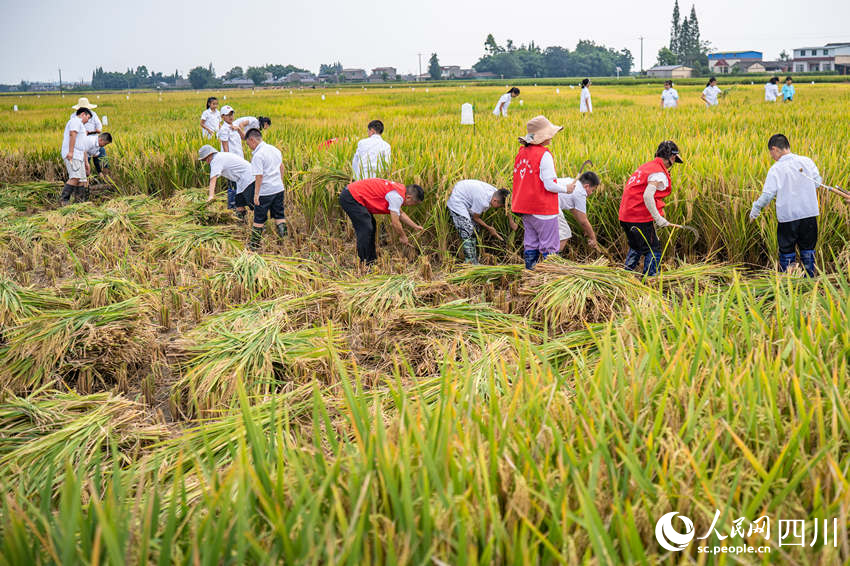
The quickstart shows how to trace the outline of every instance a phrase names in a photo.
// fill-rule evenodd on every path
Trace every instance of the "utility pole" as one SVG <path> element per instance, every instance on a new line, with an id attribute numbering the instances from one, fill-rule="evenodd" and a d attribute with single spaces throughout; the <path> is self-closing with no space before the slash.
<path id="1" fill-rule="evenodd" d="M 642 74 L 644 70 L 643 53 L 643 49 L 644 37 L 642 36 L 640 37 L 641 45 L 641 55 L 640 59 L 641 63 L 640 64 L 641 72 Z"/>
<path id="2" fill-rule="evenodd" d="M 59 80 L 60 96 L 63 92 L 62 77 L 61 72 L 61 68 L 58 68 L 59 76 Z"/>
<path id="3" fill-rule="evenodd" d="M 419 63 L 419 73 L 417 76 L 416 82 L 418 82 L 421 80 L 422 70 L 422 53 L 418 53 Z"/>

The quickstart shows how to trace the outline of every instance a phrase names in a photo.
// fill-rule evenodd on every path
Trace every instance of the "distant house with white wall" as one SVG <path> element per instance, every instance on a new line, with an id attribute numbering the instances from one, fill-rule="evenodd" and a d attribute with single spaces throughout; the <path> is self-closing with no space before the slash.
<path id="1" fill-rule="evenodd" d="M 655 78 L 690 78 L 692 75 L 693 69 L 683 65 L 673 65 L 659 66 L 657 65 L 647 70 L 647 76 Z"/>
<path id="2" fill-rule="evenodd" d="M 740 64 L 739 67 L 749 63 L 762 62 L 764 53 L 756 51 L 731 51 L 729 52 L 718 52 L 709 54 L 708 58 L 709 72 L 714 75 L 730 73 L 736 64 Z"/>
<path id="3" fill-rule="evenodd" d="M 363 82 L 368 79 L 368 75 L 364 69 L 355 68 L 342 69 L 341 77 L 346 81 L 351 82 Z"/>
<path id="4" fill-rule="evenodd" d="M 850 74 L 850 42 L 842 43 L 829 43 L 823 46 L 795 48 L 792 63 L 792 71 L 797 72 L 813 72 L 836 71 L 842 74 Z"/>

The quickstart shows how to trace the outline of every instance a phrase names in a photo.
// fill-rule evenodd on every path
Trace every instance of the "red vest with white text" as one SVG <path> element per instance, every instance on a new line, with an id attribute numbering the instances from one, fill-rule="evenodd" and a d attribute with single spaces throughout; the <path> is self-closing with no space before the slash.
<path id="1" fill-rule="evenodd" d="M 651 222 L 653 219 L 643 200 L 643 195 L 648 183 L 649 176 L 656 173 L 663 173 L 667 178 L 668 185 L 665 189 L 656 191 L 654 197 L 656 206 L 659 213 L 663 217 L 664 198 L 672 193 L 672 184 L 670 175 L 661 158 L 655 159 L 639 167 L 637 171 L 629 178 L 624 189 L 619 210 L 619 220 L 626 222 L 638 223 Z"/>
<path id="2" fill-rule="evenodd" d="M 386 199 L 388 193 L 394 191 L 396 192 L 404 199 L 406 195 L 406 185 L 377 178 L 372 178 L 354 182 L 348 185 L 349 191 L 354 199 L 365 207 L 372 214 L 389 214 L 389 204 Z"/>
<path id="3" fill-rule="evenodd" d="M 558 214 L 558 194 L 546 190 L 543 182 L 540 178 L 540 164 L 543 157 L 549 150 L 541 145 L 528 145 L 520 149 L 516 157 L 513 175 L 512 212 L 519 214 L 528 214 L 551 215 Z"/>

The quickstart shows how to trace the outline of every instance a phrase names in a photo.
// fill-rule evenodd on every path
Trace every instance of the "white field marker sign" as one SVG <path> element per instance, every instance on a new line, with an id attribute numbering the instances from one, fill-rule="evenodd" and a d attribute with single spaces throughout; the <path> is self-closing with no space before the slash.
<path id="1" fill-rule="evenodd" d="M 464 103 L 461 107 L 461 125 L 474 125 L 474 114 L 473 105 L 470 103 Z"/>
<path id="2" fill-rule="evenodd" d="M 323 93 L 321 96 L 321 100 L 325 100 L 325 96 Z"/>
<path id="3" fill-rule="evenodd" d="M 18 106 L 16 105 L 13 106 L 13 111 L 16 112 L 18 111 Z"/>
<path id="4" fill-rule="evenodd" d="M 102 124 L 103 126 L 107 126 L 108 124 L 108 119 L 107 115 L 103 115 L 102 118 Z"/>
<path id="5" fill-rule="evenodd" d="M 521 98 L 519 101 L 519 105 L 522 106 L 523 106 L 524 102 Z"/>
<path id="6" fill-rule="evenodd" d="M 556 88 L 556 94 L 560 94 L 560 89 L 558 88 Z"/>

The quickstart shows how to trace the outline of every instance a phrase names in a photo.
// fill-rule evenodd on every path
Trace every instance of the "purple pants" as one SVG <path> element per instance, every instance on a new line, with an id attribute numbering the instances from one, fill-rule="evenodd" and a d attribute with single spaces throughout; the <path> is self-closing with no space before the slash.
<path id="1" fill-rule="evenodd" d="M 548 219 L 540 219 L 528 214 L 523 215 L 524 239 L 524 250 L 536 250 L 546 254 L 558 253 L 560 245 L 558 216 Z"/>

